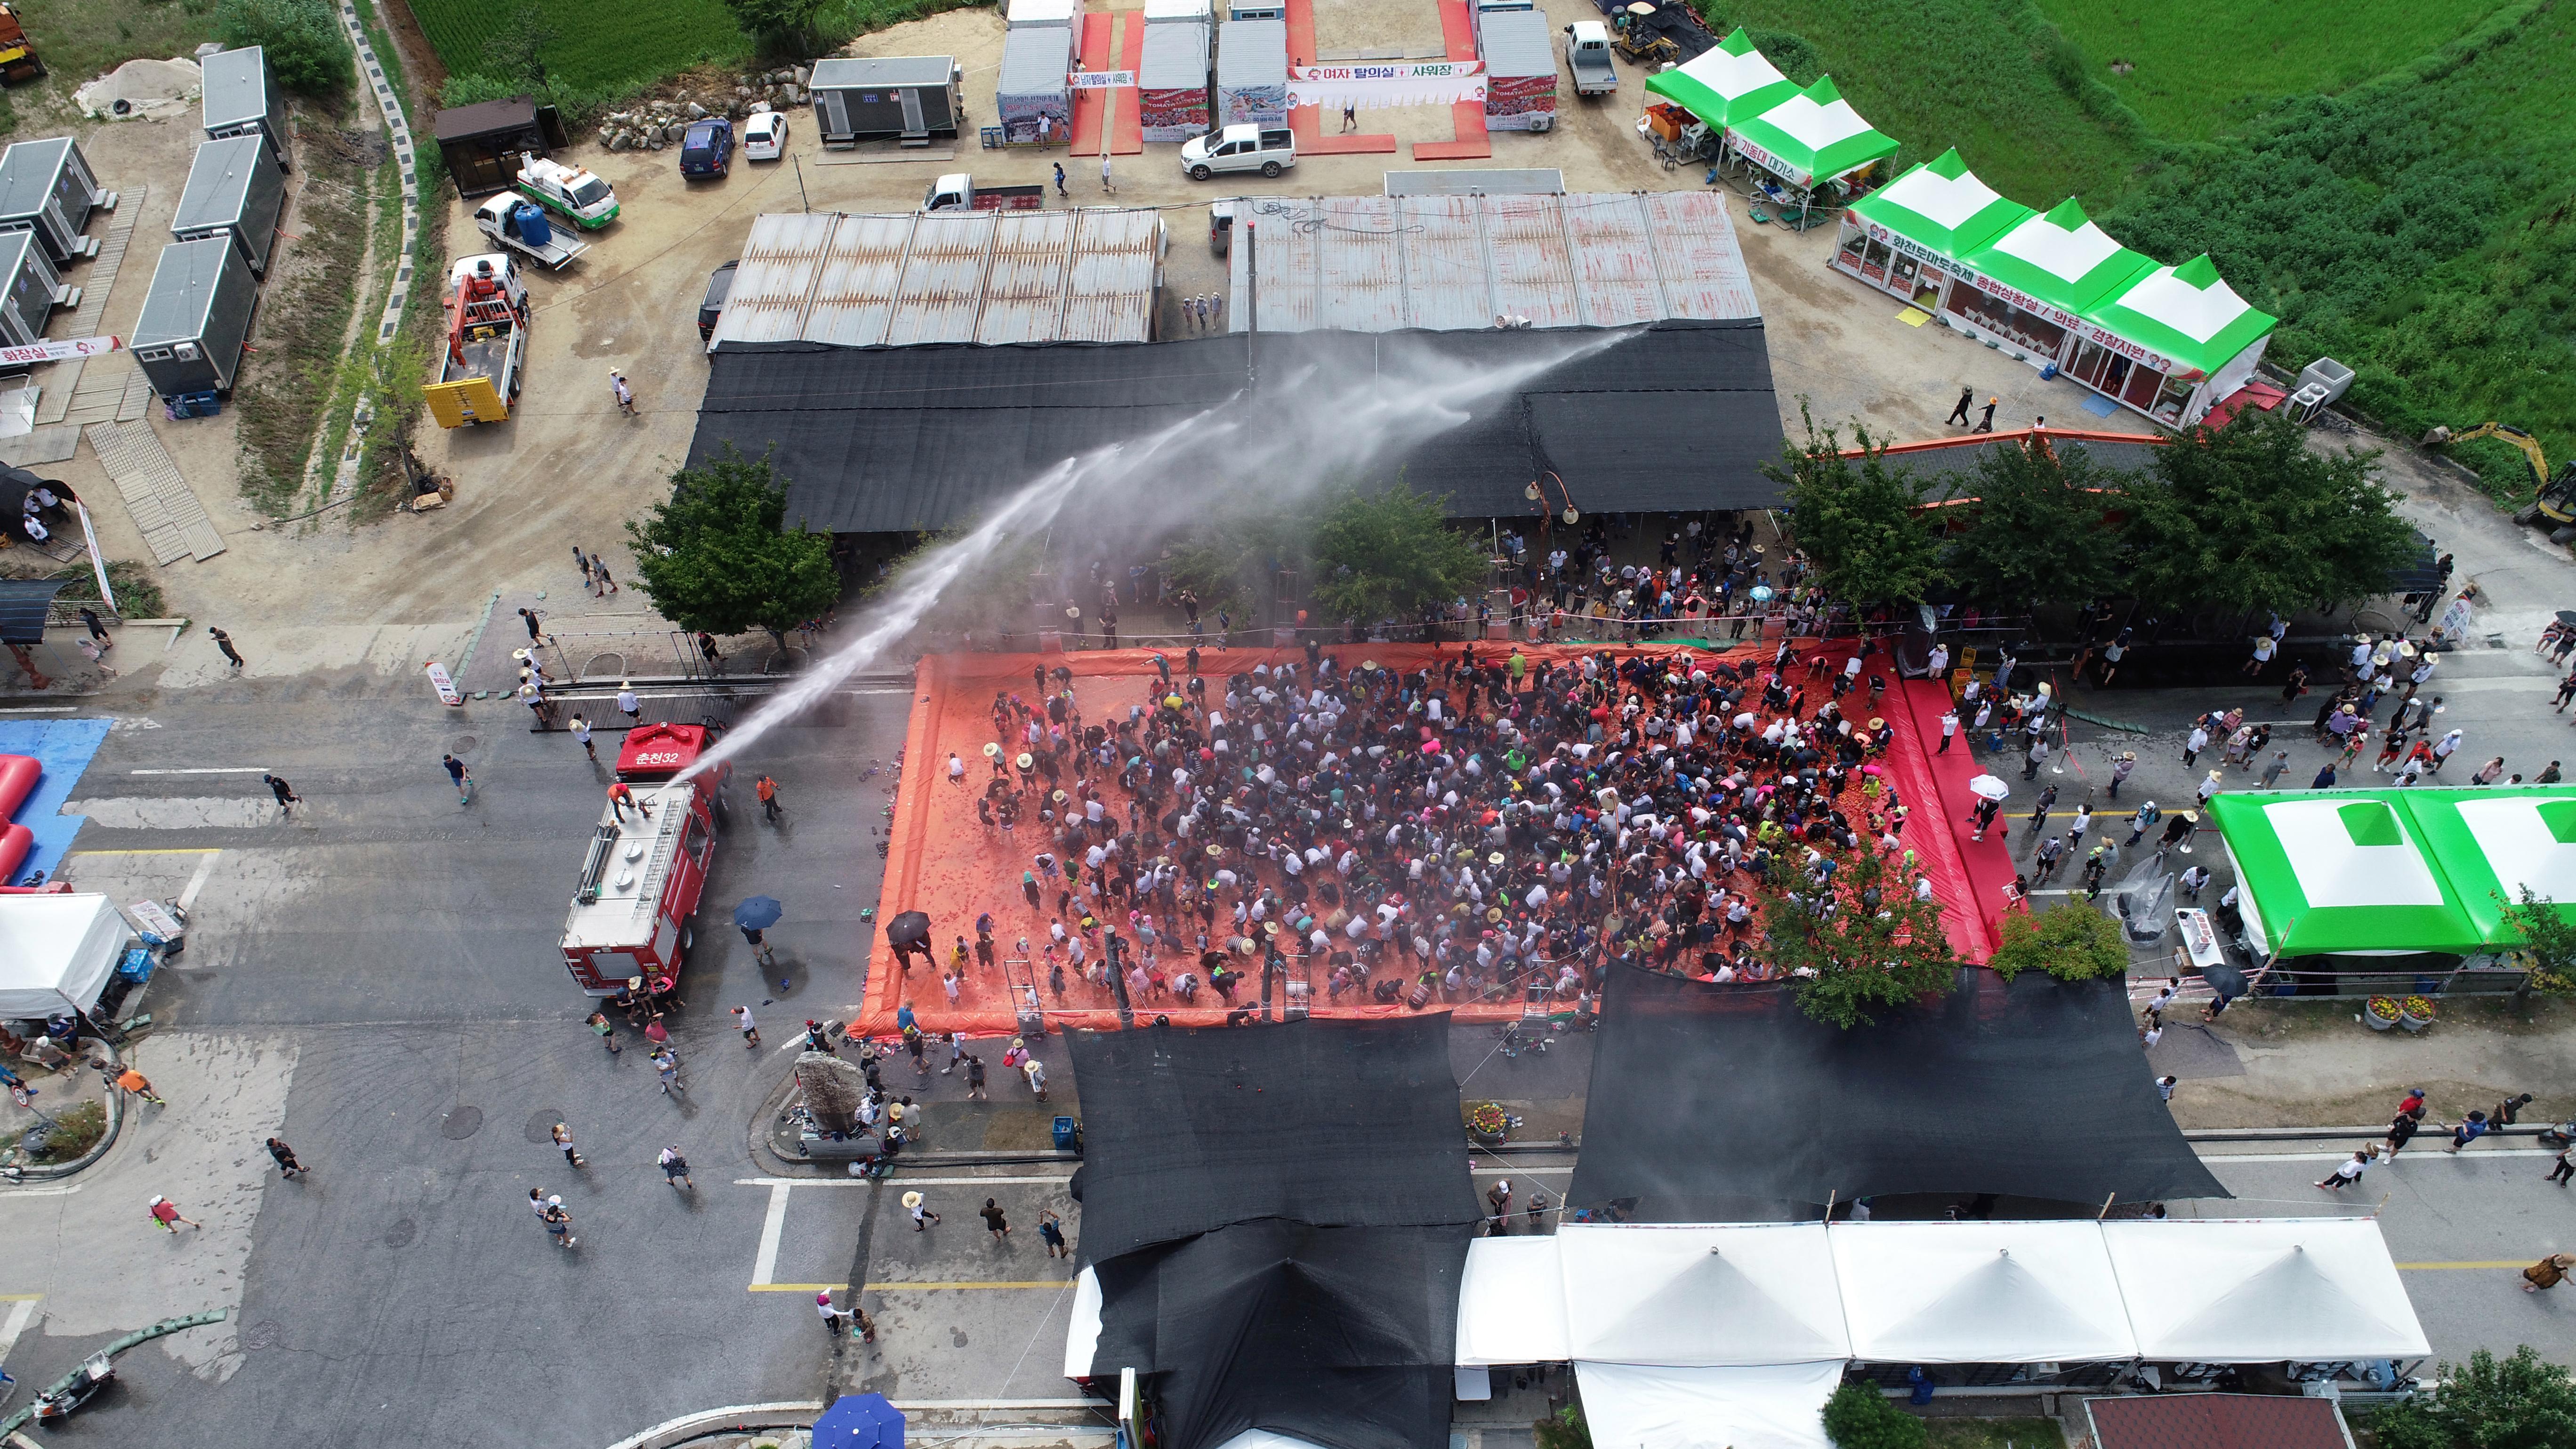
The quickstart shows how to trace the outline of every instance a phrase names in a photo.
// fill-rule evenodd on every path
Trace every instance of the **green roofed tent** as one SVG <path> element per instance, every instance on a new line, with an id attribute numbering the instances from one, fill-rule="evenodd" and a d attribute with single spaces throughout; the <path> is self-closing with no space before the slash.
<path id="1" fill-rule="evenodd" d="M 2179 266 L 2154 267 L 2094 304 L 2083 315 L 2103 328 L 2175 360 L 2178 372 L 2187 369 L 2211 375 L 2267 336 L 2277 321 L 2246 304 L 2220 277 L 2211 259 L 2205 253 Z"/>
<path id="2" fill-rule="evenodd" d="M 1797 186 L 1810 187 L 1862 169 L 1895 154 L 1901 143 L 1874 130 L 1841 96 L 1829 75 L 1805 90 L 1788 96 L 1758 115 L 1729 126 L 1729 142 L 1752 161 Z"/>
<path id="3" fill-rule="evenodd" d="M 2485 945 L 2501 949 L 2528 944 L 2504 915 L 2503 903 L 2519 904 L 2526 885 L 2535 895 L 2551 900 L 2562 914 L 2576 916 L 2576 792 L 2565 788 L 2537 787 L 2496 789 L 2410 790 L 2401 792 L 2401 800 Z"/>
<path id="4" fill-rule="evenodd" d="M 1973 270 L 2072 317 L 2077 315 L 2156 265 L 2149 258 L 2121 246 L 2094 224 L 2071 198 L 2046 214 L 2033 216 L 2010 227 L 1962 261 Z"/>
<path id="5" fill-rule="evenodd" d="M 1914 167 L 1886 186 L 1852 203 L 1849 210 L 1870 224 L 1912 242 L 1936 258 L 1959 259 L 2036 213 L 2000 196 L 1971 173 L 1955 147 L 1931 162 Z"/>
<path id="6" fill-rule="evenodd" d="M 2367 952 L 2478 953 L 2486 943 L 2484 934 L 2433 857 L 2400 791 L 2328 791 L 2303 794 L 2221 793 L 2209 806 L 2237 865 L 2250 923 L 2270 953 L 2287 956 Z"/>
<path id="7" fill-rule="evenodd" d="M 1649 76 L 1645 89 L 1679 104 L 1707 125 L 1720 129 L 1757 115 L 1798 92 L 1798 87 L 1769 62 L 1753 44 L 1745 30 L 1739 27 L 1715 47 L 1681 66 Z"/>

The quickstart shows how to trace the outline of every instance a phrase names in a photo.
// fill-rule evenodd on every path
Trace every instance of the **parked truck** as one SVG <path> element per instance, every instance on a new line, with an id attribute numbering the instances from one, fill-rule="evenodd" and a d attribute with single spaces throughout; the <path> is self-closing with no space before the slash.
<path id="1" fill-rule="evenodd" d="M 1572 74 L 1576 93 L 1582 97 L 1615 93 L 1619 83 L 1606 26 L 1597 20 L 1566 24 L 1568 64 Z"/>
<path id="2" fill-rule="evenodd" d="M 925 212 L 956 210 L 1043 210 L 1046 187 L 1042 185 L 1028 185 L 978 188 L 968 173 L 952 173 L 939 177 L 927 190 L 921 209 Z"/>
<path id="3" fill-rule="evenodd" d="M 516 262 L 508 254 L 496 253 L 461 258 L 450 270 L 449 335 L 440 379 L 425 389 L 425 401 L 441 426 L 454 427 L 509 419 L 522 380 L 529 309 L 523 280 Z"/>
<path id="4" fill-rule="evenodd" d="M 618 217 L 620 206 L 611 185 L 585 168 L 564 165 L 545 157 L 524 154 L 514 182 L 519 191 L 549 209 L 563 214 L 575 226 L 586 231 L 603 228 Z"/>
<path id="5" fill-rule="evenodd" d="M 1193 179 L 1206 180 L 1216 173 L 1257 171 L 1265 177 L 1274 177 L 1297 163 L 1294 132 L 1286 127 L 1269 127 L 1239 122 L 1182 143 L 1180 158 L 1185 173 Z"/>
<path id="6" fill-rule="evenodd" d="M 541 207 L 519 195 L 501 192 L 485 200 L 475 213 L 478 230 L 502 247 L 519 252 L 551 270 L 559 270 L 587 251 L 588 245 L 550 223 Z"/>

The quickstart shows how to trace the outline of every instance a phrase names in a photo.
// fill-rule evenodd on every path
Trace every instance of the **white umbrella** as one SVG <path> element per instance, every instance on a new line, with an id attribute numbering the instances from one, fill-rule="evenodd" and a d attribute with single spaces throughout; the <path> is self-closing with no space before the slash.
<path id="1" fill-rule="evenodd" d="M 2003 780 L 1990 774 L 1981 774 L 1969 780 L 1968 787 L 1971 793 L 1981 798 L 2001 801 L 2009 796 L 2009 785 Z"/>

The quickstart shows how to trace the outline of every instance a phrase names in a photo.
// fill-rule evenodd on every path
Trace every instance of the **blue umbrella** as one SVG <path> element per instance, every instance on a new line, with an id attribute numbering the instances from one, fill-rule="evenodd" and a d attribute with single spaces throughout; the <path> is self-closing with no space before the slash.
<path id="1" fill-rule="evenodd" d="M 905 1417 L 879 1393 L 841 1396 L 812 1427 L 813 1449 L 901 1449 L 905 1441 Z"/>
<path id="2" fill-rule="evenodd" d="M 775 924 L 783 915 L 783 907 L 776 899 L 765 896 L 755 896 L 741 902 L 733 914 L 734 924 L 744 929 L 761 930 Z"/>

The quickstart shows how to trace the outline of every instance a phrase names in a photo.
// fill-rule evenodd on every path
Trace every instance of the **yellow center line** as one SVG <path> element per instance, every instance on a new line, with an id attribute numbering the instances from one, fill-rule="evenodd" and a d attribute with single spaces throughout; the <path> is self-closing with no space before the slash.
<path id="1" fill-rule="evenodd" d="M 1014 1281 L 905 1281 L 871 1282 L 864 1285 L 865 1291 L 895 1291 L 1038 1290 L 1071 1288 L 1075 1280 L 1062 1280 Z M 840 1291 L 849 1288 L 847 1283 L 769 1283 L 748 1285 L 751 1292 L 801 1292 Z"/>
<path id="2" fill-rule="evenodd" d="M 2448 1261 L 2426 1262 L 2399 1262 L 2393 1265 L 2400 1270 L 2436 1270 L 2517 1269 L 2529 1266 L 2526 1262 L 2518 1260 L 2505 1261 Z"/>
<path id="3" fill-rule="evenodd" d="M 0 1293 L 0 1302 L 27 1302 L 38 1301 L 44 1296 L 40 1293 Z"/>

